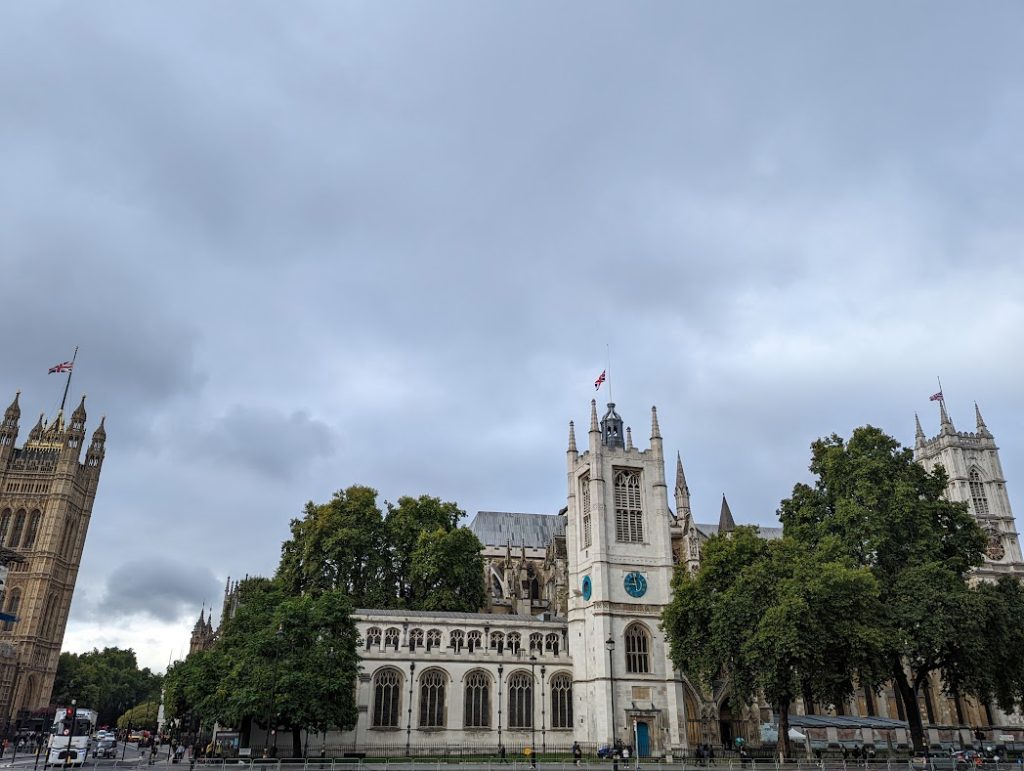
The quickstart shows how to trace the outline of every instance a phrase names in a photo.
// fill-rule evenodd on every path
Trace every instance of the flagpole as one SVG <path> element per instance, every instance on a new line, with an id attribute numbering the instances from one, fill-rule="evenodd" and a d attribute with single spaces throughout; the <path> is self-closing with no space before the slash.
<path id="1" fill-rule="evenodd" d="M 613 403 L 611 382 L 610 345 L 606 343 L 607 365 L 607 373 L 606 378 L 608 385 L 608 399 L 609 403 Z"/>
<path id="2" fill-rule="evenodd" d="M 73 366 L 77 356 L 78 346 L 76 345 L 71 363 L 71 367 L 68 370 L 68 375 L 60 407 L 60 412 L 63 413 L 65 406 L 73 371 Z"/>

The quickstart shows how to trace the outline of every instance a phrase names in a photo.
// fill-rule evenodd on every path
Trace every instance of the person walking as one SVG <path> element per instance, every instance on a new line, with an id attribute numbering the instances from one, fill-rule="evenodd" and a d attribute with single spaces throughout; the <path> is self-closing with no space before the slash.
<path id="1" fill-rule="evenodd" d="M 572 748 L 572 753 L 574 760 L 576 768 L 581 766 L 582 751 L 579 743 L 574 741 Z"/>

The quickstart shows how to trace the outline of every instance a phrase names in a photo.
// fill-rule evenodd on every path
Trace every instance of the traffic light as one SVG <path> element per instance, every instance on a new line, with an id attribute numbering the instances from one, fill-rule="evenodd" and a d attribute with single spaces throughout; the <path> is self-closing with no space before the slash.
<path id="1" fill-rule="evenodd" d="M 73 719 L 74 717 L 74 709 L 73 707 L 70 707 L 66 708 L 66 718 L 69 719 Z"/>

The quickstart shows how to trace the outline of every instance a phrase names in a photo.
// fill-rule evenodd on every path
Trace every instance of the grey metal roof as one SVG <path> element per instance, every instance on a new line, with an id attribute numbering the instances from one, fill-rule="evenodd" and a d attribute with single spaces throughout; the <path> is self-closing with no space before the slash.
<path id="1" fill-rule="evenodd" d="M 565 535 L 565 518 L 557 515 L 522 513 L 479 511 L 469 528 L 485 546 L 504 546 L 510 543 L 513 547 L 544 548 L 557 536 Z"/>
<path id="2" fill-rule="evenodd" d="M 769 526 L 757 525 L 760 536 L 767 540 L 774 540 L 781 539 L 783 535 L 783 528 Z M 709 537 L 718 533 L 719 529 L 719 524 L 709 524 L 695 523 L 696 528 L 705 535 Z"/>

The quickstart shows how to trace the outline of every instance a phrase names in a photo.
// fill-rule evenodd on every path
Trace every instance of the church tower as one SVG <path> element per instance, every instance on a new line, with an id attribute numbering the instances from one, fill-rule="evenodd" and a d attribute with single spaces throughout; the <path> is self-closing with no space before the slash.
<path id="1" fill-rule="evenodd" d="M 1 601 L 4 613 L 13 618 L 0 624 L 0 647 L 5 655 L 0 656 L 0 715 L 17 718 L 21 712 L 48 705 L 104 456 L 106 435 L 102 419 L 86 448 L 84 464 L 81 458 L 86 439 L 85 396 L 66 422 L 62 409 L 48 424 L 41 415 L 21 449 L 16 446 L 20 415 L 19 398 L 17 394 L 0 422 L 0 547 L 10 566 Z"/>
<path id="2" fill-rule="evenodd" d="M 951 500 L 967 503 L 970 511 L 988 535 L 985 563 L 976 570 L 975 575 L 984 580 L 993 580 L 1002 575 L 1016 575 L 1024 578 L 1024 561 L 995 440 L 984 421 L 979 408 L 975 404 L 976 432 L 956 432 L 943 400 L 939 400 L 940 416 L 939 434 L 932 438 L 927 438 L 916 415 L 915 459 L 929 470 L 941 463 L 949 478 L 946 496 Z"/>
<path id="3" fill-rule="evenodd" d="M 568 497 L 566 535 L 570 595 L 568 605 L 568 645 L 574 664 L 575 740 L 600 744 L 618 741 L 634 746 L 640 754 L 660 754 L 680 744 L 678 695 L 663 633 L 659 629 L 661 611 L 669 603 L 674 560 L 663 447 L 656 409 L 652 408 L 650 446 L 646 451 L 633 446 L 632 435 L 611 403 L 599 423 L 596 402 L 592 402 L 587 451 L 578 453 L 572 423 L 567 457 Z"/>

